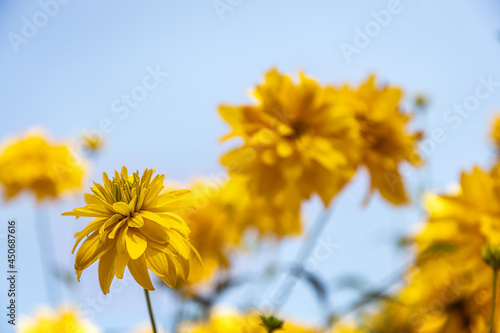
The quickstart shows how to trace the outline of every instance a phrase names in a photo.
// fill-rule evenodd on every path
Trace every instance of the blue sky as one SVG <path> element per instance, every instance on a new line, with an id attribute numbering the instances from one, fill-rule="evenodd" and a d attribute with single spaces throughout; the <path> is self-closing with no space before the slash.
<path id="1" fill-rule="evenodd" d="M 454 105 L 470 102 L 482 80 L 500 81 L 499 50 L 500 6 L 497 1 L 445 1 L 400 0 L 397 12 L 348 63 L 339 46 L 343 43 L 354 45 L 356 29 L 364 29 L 374 20 L 373 11 L 378 13 L 394 5 L 389 1 L 221 1 L 234 4 L 220 16 L 212 1 L 70 1 L 57 7 L 33 36 L 13 48 L 12 35 L 23 36 L 24 21 L 43 20 L 42 5 L 36 1 L 2 1 L 0 5 L 0 92 L 1 107 L 0 139 L 21 133 L 35 126 L 46 128 L 54 138 L 76 140 L 82 131 L 96 131 L 105 123 L 108 129 L 106 150 L 93 163 L 89 179 L 97 180 L 102 171 L 111 171 L 125 165 L 132 169 L 156 168 L 173 180 L 184 182 L 199 176 L 214 177 L 222 172 L 217 157 L 236 143 L 220 144 L 218 139 L 229 130 L 216 113 L 217 104 L 249 102 L 247 91 L 261 80 L 265 72 L 274 66 L 289 74 L 301 70 L 324 83 L 358 83 L 374 72 L 381 82 L 400 85 L 404 88 L 408 103 L 418 92 L 429 94 L 432 103 L 427 116 L 419 116 L 416 124 L 427 124 L 427 130 L 440 132 L 441 142 L 427 143 L 428 170 L 409 175 L 408 182 L 414 187 L 425 176 L 437 191 L 458 181 L 459 173 L 475 164 L 488 165 L 492 159 L 492 149 L 488 139 L 489 125 L 495 110 L 500 109 L 500 87 L 496 87 L 464 116 L 452 112 Z M 331 284 L 344 274 L 360 274 L 373 284 L 401 268 L 408 256 L 398 253 L 394 245 L 399 236 L 414 229 L 422 217 L 414 207 L 394 209 L 375 195 L 366 208 L 360 204 L 368 186 L 366 174 L 361 172 L 337 200 L 335 211 L 322 237 L 330 237 L 341 245 L 336 252 L 318 266 L 316 273 Z M 35 208 L 31 198 L 24 197 L 8 204 L 0 203 L 0 219 L 16 218 L 19 222 L 19 311 L 30 314 L 45 298 L 34 229 Z M 131 284 L 92 318 L 108 330 L 129 327 L 147 319 L 141 290 Z M 81 197 L 69 197 L 53 205 L 48 210 L 60 262 L 71 269 L 73 256 L 69 253 L 73 243 L 72 233 L 81 228 L 84 222 L 58 216 L 62 212 L 81 203 Z M 305 321 L 319 321 L 318 310 L 306 285 L 300 284 L 284 308 L 285 313 Z M 122 97 L 142 85 L 149 71 L 166 73 L 138 104 L 124 117 Z M 99 294 L 95 269 L 84 274 L 76 292 L 66 296 L 81 304 Z M 175 311 L 168 297 L 155 294 L 153 299 L 165 323 Z M 300 240 L 287 240 L 280 248 L 271 247 L 285 262 L 295 256 Z M 265 256 L 250 258 L 244 255 L 236 261 L 244 269 L 256 269 L 269 263 Z M 352 292 L 332 294 L 332 302 L 340 307 L 353 298 Z M 314 199 L 306 208 L 308 226 L 319 212 L 319 203 Z M 226 304 L 239 303 L 243 292 L 227 296 Z M 259 293 L 259 287 L 249 286 L 245 293 Z"/>

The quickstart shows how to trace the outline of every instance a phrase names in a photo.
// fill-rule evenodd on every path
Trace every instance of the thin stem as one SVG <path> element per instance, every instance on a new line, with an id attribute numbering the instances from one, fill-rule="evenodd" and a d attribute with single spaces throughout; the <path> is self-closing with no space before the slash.
<path id="1" fill-rule="evenodd" d="M 489 333 L 491 333 L 493 330 L 493 326 L 495 313 L 496 299 L 496 289 L 497 281 L 498 269 L 494 268 L 493 280 L 493 284 L 492 301 L 490 322 L 489 329 Z"/>
<path id="2" fill-rule="evenodd" d="M 352 314 L 352 313 L 376 300 L 380 297 L 387 295 L 391 288 L 399 281 L 400 281 L 404 273 L 407 271 L 411 264 L 407 264 L 399 271 L 394 273 L 385 280 L 389 281 L 380 288 L 368 289 L 361 298 L 361 299 L 356 302 L 345 311 L 335 316 L 337 321 L 339 321 L 348 316 Z"/>
<path id="3" fill-rule="evenodd" d="M 43 278 L 45 285 L 45 292 L 49 303 L 54 306 L 57 306 L 61 299 L 62 290 L 59 285 L 54 286 L 52 282 L 53 275 L 60 277 L 60 272 L 56 257 L 56 252 L 54 248 L 54 242 L 52 234 L 51 225 L 46 208 L 41 205 L 36 207 L 35 214 L 35 228 L 38 240 L 39 251 L 41 259 L 41 266 L 43 274 Z"/>
<path id="4" fill-rule="evenodd" d="M 144 289 L 147 303 L 149 314 L 150 319 L 153 332 L 153 333 L 157 333 L 154 317 L 152 309 L 150 298 L 148 290 Z"/>
<path id="5" fill-rule="evenodd" d="M 333 205 L 324 210 L 320 216 L 316 219 L 311 229 L 307 238 L 298 254 L 296 258 L 296 264 L 303 264 L 303 263 L 314 249 L 317 240 L 323 231 L 331 216 L 333 211 Z"/>
<path id="6" fill-rule="evenodd" d="M 283 283 L 279 286 L 277 295 L 282 295 L 280 301 L 275 303 L 276 310 L 279 310 L 286 302 L 291 294 L 292 289 L 293 289 L 298 281 L 302 277 L 304 269 L 303 265 L 315 247 L 317 240 L 321 234 L 330 218 L 333 211 L 333 205 L 323 211 L 321 215 L 316 219 L 311 229 L 307 238 L 302 245 L 294 262 L 289 269 L 288 276 L 296 277 L 289 283 Z"/>

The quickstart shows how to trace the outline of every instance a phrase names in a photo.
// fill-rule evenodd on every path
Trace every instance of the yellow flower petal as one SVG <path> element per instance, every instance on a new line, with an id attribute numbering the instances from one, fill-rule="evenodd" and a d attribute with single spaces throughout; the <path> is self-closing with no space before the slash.
<path id="1" fill-rule="evenodd" d="M 129 207 L 126 203 L 122 202 L 117 202 L 112 205 L 114 211 L 125 216 L 129 216 L 131 212 L 130 208 Z"/>
<path id="2" fill-rule="evenodd" d="M 140 257 L 145 251 L 147 247 L 147 242 L 148 244 L 146 237 L 142 233 L 129 229 L 129 231 L 125 234 L 125 238 L 127 251 L 131 258 L 134 260 Z"/>
<path id="3" fill-rule="evenodd" d="M 156 290 L 152 284 L 151 279 L 149 275 L 148 270 L 144 256 L 142 256 L 135 260 L 129 260 L 128 265 L 129 270 L 132 275 L 139 285 L 145 289 L 151 291 Z"/>
<path id="4" fill-rule="evenodd" d="M 98 270 L 99 281 L 102 291 L 105 295 L 109 293 L 109 289 L 115 274 L 114 273 L 114 262 L 115 254 L 113 250 L 111 250 L 104 254 L 99 261 Z"/>

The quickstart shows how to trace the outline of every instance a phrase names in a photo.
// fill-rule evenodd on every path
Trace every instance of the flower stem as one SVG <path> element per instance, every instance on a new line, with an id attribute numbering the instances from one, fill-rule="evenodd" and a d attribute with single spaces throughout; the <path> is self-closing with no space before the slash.
<path id="1" fill-rule="evenodd" d="M 54 247 L 55 242 L 54 242 L 52 233 L 51 224 L 46 207 L 42 205 L 38 205 L 35 210 L 35 228 L 37 236 L 37 240 L 41 261 L 42 273 L 45 286 L 45 293 L 49 304 L 56 306 L 60 303 L 62 296 L 62 289 L 59 283 L 54 287 L 53 280 L 54 275 L 61 279 L 62 276 L 57 263 L 56 254 Z"/>
<path id="2" fill-rule="evenodd" d="M 289 277 L 294 277 L 291 283 L 283 283 L 277 287 L 277 294 L 282 296 L 275 303 L 275 310 L 279 310 L 286 302 L 291 295 L 293 289 L 299 280 L 303 277 L 304 269 L 303 265 L 314 249 L 316 245 L 317 241 L 331 217 L 333 210 L 333 204 L 330 207 L 326 208 L 318 218 L 314 222 L 310 230 L 308 235 L 298 253 L 293 264 L 289 269 L 288 274 Z"/>
<path id="3" fill-rule="evenodd" d="M 489 333 L 491 333 L 493 330 L 493 326 L 495 313 L 496 299 L 496 289 L 497 281 L 498 269 L 495 268 L 493 271 L 494 271 L 493 276 L 493 284 L 492 301 L 490 322 L 489 329 Z"/>
<path id="4" fill-rule="evenodd" d="M 148 290 L 144 289 L 147 303 L 149 314 L 150 319 L 153 332 L 153 333 L 157 333 L 154 317 L 152 309 L 150 298 Z"/>

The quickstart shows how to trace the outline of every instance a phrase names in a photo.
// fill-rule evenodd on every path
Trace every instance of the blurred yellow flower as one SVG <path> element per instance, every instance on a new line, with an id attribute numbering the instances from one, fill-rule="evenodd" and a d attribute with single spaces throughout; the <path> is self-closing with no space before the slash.
<path id="1" fill-rule="evenodd" d="M 0 183 L 4 188 L 4 194 L 7 199 L 11 199 L 23 191 L 32 192 L 37 200 L 54 199 L 67 192 L 79 190 L 82 186 L 84 173 L 82 162 L 77 160 L 71 151 L 68 145 L 60 143 L 52 143 L 39 133 L 29 133 L 25 136 L 5 143 L 0 152 Z"/>
<path id="2" fill-rule="evenodd" d="M 409 272 L 409 285 L 401 291 L 399 299 L 412 308 L 411 321 L 424 332 L 484 332 L 489 319 L 492 293 L 492 270 L 483 260 L 482 249 L 485 244 L 498 242 L 500 238 L 500 180 L 491 173 L 476 167 L 470 172 L 462 174 L 460 188 L 457 193 L 446 195 L 429 195 L 426 200 L 429 217 L 424 229 L 415 238 L 418 251 L 417 266 Z"/>
<path id="3" fill-rule="evenodd" d="M 412 318 L 409 317 L 412 313 L 411 309 L 404 305 L 404 300 L 400 300 L 399 298 L 395 298 L 395 300 L 383 300 L 379 302 L 377 310 L 364 317 L 364 328 L 367 333 L 395 333 L 408 332 L 406 333 L 417 332 L 411 322 Z"/>
<path id="4" fill-rule="evenodd" d="M 154 290 L 149 274 L 148 269 L 157 275 L 169 286 L 175 286 L 178 276 L 184 280 L 188 278 L 193 254 L 200 260 L 197 252 L 189 241 L 189 229 L 183 219 L 174 212 L 183 208 L 178 204 L 191 193 L 186 190 L 171 191 L 162 194 L 164 174 L 153 177 L 154 170 L 146 169 L 141 177 L 138 171 L 130 176 L 124 166 L 120 173 L 115 170 L 115 176 L 111 181 L 106 173 L 103 174 L 103 185 L 95 183 L 91 194 L 85 194 L 85 200 L 87 205 L 62 214 L 71 216 L 96 218 L 85 229 L 75 234 L 77 239 L 73 252 L 80 242 L 86 237 L 76 255 L 75 268 L 79 280 L 83 270 L 99 259 L 98 273 L 100 285 L 104 294 L 108 294 L 111 283 L 115 276 L 121 280 L 126 266 L 137 283 L 147 290 Z"/>
<path id="5" fill-rule="evenodd" d="M 359 140 L 357 124 L 351 111 L 337 105 L 336 92 L 326 89 L 301 73 L 299 82 L 293 82 L 289 76 L 283 75 L 276 70 L 271 70 L 265 76 L 264 82 L 256 87 L 253 95 L 257 101 L 255 105 L 230 106 L 226 105 L 219 106 L 219 111 L 224 120 L 232 127 L 232 132 L 222 140 L 237 136 L 244 139 L 243 145 L 225 154 L 221 159 L 222 164 L 228 168 L 231 175 L 241 175 L 248 178 L 250 192 L 255 196 L 269 198 L 285 193 L 290 200 L 297 202 L 308 198 L 313 194 L 318 194 L 326 206 L 355 173 L 356 163 L 359 153 Z"/>
<path id="6" fill-rule="evenodd" d="M 268 236 L 272 238 L 281 238 L 285 236 L 289 236 L 300 235 L 302 228 L 302 222 L 300 210 L 300 202 L 295 201 L 284 193 L 280 193 L 271 198 L 259 196 L 254 196 L 248 190 L 249 186 L 248 181 L 241 177 L 232 177 L 225 185 L 221 192 L 222 201 L 226 202 L 226 206 L 233 212 L 233 222 L 239 230 L 256 230 L 262 236 Z"/>
<path id="7" fill-rule="evenodd" d="M 429 102 L 429 101 L 428 97 L 424 94 L 419 94 L 415 96 L 414 102 L 415 106 L 416 106 L 420 108 L 424 108 L 428 106 Z"/>
<path id="8" fill-rule="evenodd" d="M 20 333 L 93 333 L 98 333 L 102 332 L 99 328 L 93 325 L 86 320 L 80 317 L 77 312 L 71 309 L 62 309 L 58 311 L 46 310 L 41 311 L 34 316 L 30 318 L 23 319 L 20 323 L 17 332 Z"/>
<path id="9" fill-rule="evenodd" d="M 454 276 L 450 273 L 451 263 L 441 259 L 433 259 L 427 266 L 412 271 L 410 283 L 400 294 L 397 299 L 405 304 L 411 311 L 407 317 L 408 322 L 411 328 L 410 332 L 441 333 L 471 332 L 476 333 L 486 332 L 491 298 L 491 290 L 481 283 L 473 276 L 474 272 L 468 272 L 468 275 Z M 491 276 L 489 283 L 491 285 Z"/>
<path id="10" fill-rule="evenodd" d="M 203 265 L 199 264 L 193 264 L 191 273 L 186 283 L 192 284 L 204 281 L 211 277 L 214 272 L 219 269 L 228 269 L 230 266 L 229 256 L 231 252 L 236 246 L 240 242 L 242 231 L 235 222 L 234 213 L 229 205 L 223 198 L 221 194 L 221 187 L 217 184 L 206 181 L 199 181 L 190 186 L 191 195 L 184 201 L 186 205 L 194 207 L 195 210 L 182 212 L 182 215 L 186 221 L 191 231 L 190 240 L 194 247 L 198 250 L 200 255 L 203 259 Z M 230 199 L 237 201 L 237 197 Z"/>
<path id="11" fill-rule="evenodd" d="M 248 178 L 251 193 L 268 198 L 283 193 L 294 202 L 299 202 L 317 193 L 327 206 L 331 200 L 353 176 L 358 166 L 362 165 L 368 169 L 371 179 L 371 192 L 377 190 L 389 202 L 398 205 L 408 201 L 400 168 L 406 162 L 414 166 L 420 166 L 423 162 L 417 150 L 417 144 L 422 135 L 418 132 L 412 132 L 407 128 L 412 116 L 401 111 L 402 90 L 395 87 L 376 87 L 374 75 L 357 88 L 328 86 L 324 87 L 302 74 L 297 84 L 289 77 L 272 70 L 266 74 L 264 83 L 257 86 L 253 95 L 256 99 L 256 105 L 231 106 L 223 105 L 219 108 L 220 114 L 233 130 L 223 140 L 239 135 L 244 141 L 243 145 L 225 154 L 220 161 L 229 169 L 232 175 L 239 174 Z"/>
<path id="12" fill-rule="evenodd" d="M 500 115 L 496 115 L 494 121 L 493 119 L 493 124 L 491 134 L 491 138 L 495 147 L 497 151 L 500 151 Z"/>
<path id="13" fill-rule="evenodd" d="M 197 324 L 188 324 L 183 326 L 181 332 L 184 333 L 226 333 L 230 332 L 247 333 L 267 333 L 267 330 L 262 325 L 262 321 L 257 313 L 252 313 L 240 314 L 234 311 L 221 311 L 212 313 L 208 322 Z M 287 320 L 286 319 L 282 331 L 292 333 L 319 333 L 319 330 L 295 324 Z M 280 330 L 276 332 L 282 332 Z"/>
<path id="14" fill-rule="evenodd" d="M 103 148 L 104 142 L 104 141 L 102 137 L 94 135 L 89 135 L 83 134 L 81 140 L 82 140 L 82 144 L 85 149 L 90 152 L 94 152 L 98 151 Z"/>
<path id="15" fill-rule="evenodd" d="M 203 266 L 194 263 L 187 283 L 192 284 L 207 281 L 217 270 L 226 270 L 230 268 L 229 256 L 240 246 L 244 234 L 249 230 L 256 230 L 260 235 L 278 238 L 288 235 L 300 234 L 301 224 L 299 205 L 292 205 L 284 200 L 284 196 L 276 196 L 273 201 L 269 201 L 262 197 L 254 197 L 247 191 L 248 186 L 245 180 L 240 177 L 234 177 L 227 181 L 218 183 L 206 180 L 196 182 L 190 187 L 191 195 L 182 202 L 187 206 L 194 207 L 194 210 L 184 211 L 182 215 L 191 229 L 190 240 L 203 259 Z"/>
<path id="16" fill-rule="evenodd" d="M 392 301 L 379 302 L 378 307 L 362 318 L 361 326 L 366 332 L 385 333 L 482 333 L 487 331 L 492 299 L 492 270 L 483 260 L 482 249 L 485 244 L 497 243 L 500 236 L 500 181 L 497 165 L 491 173 L 476 167 L 470 172 L 462 173 L 460 187 L 456 193 L 444 195 L 428 194 L 425 201 L 429 219 L 414 238 L 417 252 L 415 264 L 407 273 L 407 284 L 394 295 Z M 500 324 L 496 322 L 494 331 L 500 331 Z M 496 302 L 500 301 L 498 296 Z"/>
<path id="17" fill-rule="evenodd" d="M 356 119 L 360 127 L 362 141 L 361 154 L 362 152 L 361 164 L 367 168 L 371 178 L 371 192 L 377 190 L 387 200 L 393 204 L 399 205 L 408 202 L 408 198 L 404 185 L 404 180 L 400 171 L 401 164 L 406 162 L 414 166 L 420 166 L 423 162 L 417 150 L 417 144 L 423 135 L 419 132 L 410 132 L 407 126 L 412 117 L 401 112 L 401 101 L 403 94 L 401 89 L 389 86 L 381 87 L 376 86 L 374 76 L 370 76 L 360 87 L 355 89 L 345 86 L 340 90 L 339 97 L 343 99 L 344 104 L 355 113 Z"/>
<path id="18" fill-rule="evenodd" d="M 347 322 L 345 323 L 341 322 L 343 323 L 338 323 L 334 324 L 333 328 L 330 333 L 368 333 L 369 331 L 361 329 L 358 325 L 353 322 Z"/>

